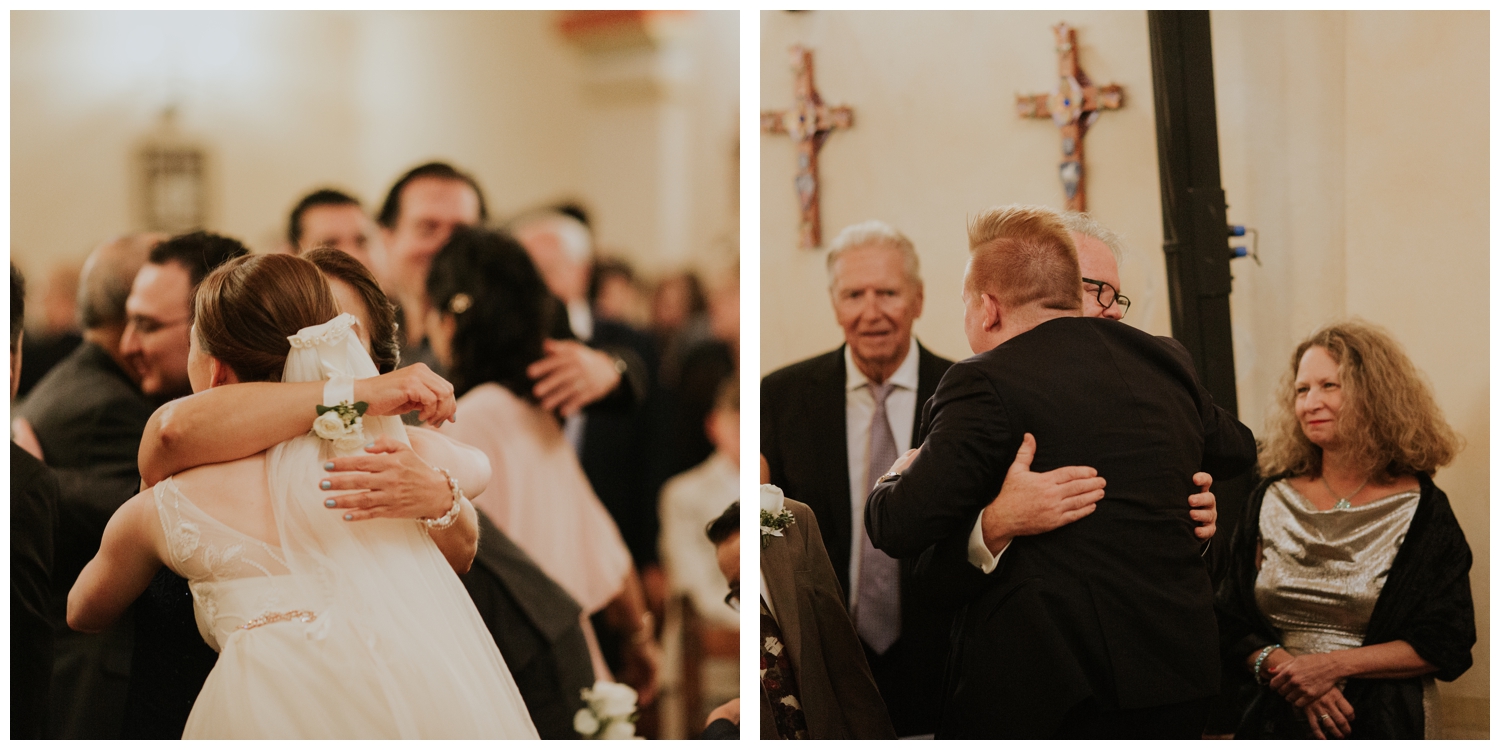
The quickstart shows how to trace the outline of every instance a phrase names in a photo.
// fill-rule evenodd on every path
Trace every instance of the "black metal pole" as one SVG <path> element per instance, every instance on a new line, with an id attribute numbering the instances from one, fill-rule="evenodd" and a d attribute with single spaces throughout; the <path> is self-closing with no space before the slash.
<path id="1" fill-rule="evenodd" d="M 1209 11 L 1148 11 L 1166 260 L 1172 333 L 1190 352 L 1202 381 L 1219 405 L 1237 415 L 1237 398 L 1229 302 L 1231 279 L 1225 196 L 1221 183 L 1217 133 Z"/>

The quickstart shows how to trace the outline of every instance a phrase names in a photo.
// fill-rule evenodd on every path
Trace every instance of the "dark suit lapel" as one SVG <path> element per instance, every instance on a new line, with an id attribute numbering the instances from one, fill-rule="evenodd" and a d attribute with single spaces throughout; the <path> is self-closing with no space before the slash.
<path id="1" fill-rule="evenodd" d="M 818 453 L 815 465 L 828 467 L 826 488 L 832 506 L 826 508 L 815 508 L 829 558 L 844 591 L 849 591 L 848 571 L 851 558 L 851 511 L 849 507 L 850 487 L 849 483 L 845 385 L 846 379 L 844 348 L 840 347 L 822 362 L 814 378 L 807 402 L 803 404 L 809 425 L 817 431 L 816 449 Z"/>

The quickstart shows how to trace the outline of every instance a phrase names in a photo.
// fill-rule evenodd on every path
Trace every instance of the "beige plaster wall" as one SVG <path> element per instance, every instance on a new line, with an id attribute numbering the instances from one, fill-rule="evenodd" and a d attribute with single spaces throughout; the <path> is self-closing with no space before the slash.
<path id="1" fill-rule="evenodd" d="M 156 126 L 162 108 L 176 102 L 180 130 L 206 146 L 210 159 L 210 228 L 243 239 L 255 251 L 270 251 L 281 241 L 286 214 L 299 196 L 326 183 L 352 191 L 374 211 L 399 173 L 428 159 L 446 159 L 474 173 L 484 188 L 493 214 L 501 216 L 564 197 L 579 198 L 594 210 L 600 243 L 629 257 L 649 273 L 688 264 L 713 265 L 736 251 L 737 211 L 733 198 L 738 67 L 738 15 L 732 11 L 690 12 L 660 47 L 646 53 L 641 78 L 670 78 L 670 89 L 659 96 L 599 97 L 587 85 L 602 67 L 556 31 L 556 12 L 150 12 L 13 12 L 11 30 L 12 255 L 32 277 L 56 261 L 79 258 L 102 239 L 133 228 L 131 148 Z M 671 66 L 648 64 L 669 57 Z"/>
<path id="2" fill-rule="evenodd" d="M 1295 343 L 1321 325 L 1354 314 L 1389 328 L 1429 377 L 1446 416 L 1467 440 L 1467 449 L 1435 478 L 1448 493 L 1474 552 L 1473 586 L 1480 633 L 1473 670 L 1443 689 L 1451 732 L 1488 737 L 1489 642 L 1488 97 L 1488 15 L 1481 12 L 1216 12 L 1212 13 L 1221 159 L 1230 220 L 1258 229 L 1261 264 L 1235 259 L 1232 308 L 1241 419 L 1260 432 L 1267 404 Z M 817 84 L 826 103 L 854 106 L 855 126 L 832 135 L 822 153 L 824 241 L 848 224 L 873 217 L 891 222 L 913 238 L 924 264 L 928 305 L 916 328 L 919 338 L 946 357 L 966 356 L 957 291 L 965 258 L 964 217 L 998 202 L 1063 203 L 1055 175 L 1058 135 L 1047 123 L 1017 119 L 1012 94 L 1050 89 L 1055 66 L 1050 26 L 1063 19 L 1078 28 L 1082 66 L 1096 82 L 1125 85 L 1126 109 L 1106 113 L 1088 135 L 1090 209 L 1131 246 L 1121 277 L 1135 304 L 1127 322 L 1154 333 L 1169 334 L 1146 21 L 1144 12 L 762 13 L 762 107 L 785 108 L 793 95 L 785 48 L 800 41 L 816 50 Z M 842 340 L 827 301 L 822 251 L 797 250 L 793 148 L 785 136 L 762 135 L 762 372 L 836 347 Z"/>

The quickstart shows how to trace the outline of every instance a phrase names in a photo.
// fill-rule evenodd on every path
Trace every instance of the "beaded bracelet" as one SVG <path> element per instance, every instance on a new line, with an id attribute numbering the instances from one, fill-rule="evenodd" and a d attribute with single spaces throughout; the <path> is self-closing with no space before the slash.
<path id="1" fill-rule="evenodd" d="M 451 527 L 456 521 L 461 509 L 461 502 L 464 498 L 463 492 L 456 481 L 447 470 L 440 467 L 433 468 L 445 476 L 452 493 L 453 503 L 451 507 L 444 515 L 434 519 L 422 518 L 418 519 L 429 529 L 443 530 Z"/>
<path id="2" fill-rule="evenodd" d="M 1278 643 L 1266 647 L 1261 650 L 1254 664 L 1253 675 L 1258 685 L 1265 685 L 1268 681 L 1262 681 L 1261 674 L 1262 667 L 1269 654 L 1282 646 Z"/>

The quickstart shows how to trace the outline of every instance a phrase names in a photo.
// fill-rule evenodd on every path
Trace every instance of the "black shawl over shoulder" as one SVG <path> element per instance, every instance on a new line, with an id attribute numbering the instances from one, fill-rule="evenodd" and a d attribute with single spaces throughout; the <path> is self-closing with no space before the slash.
<path id="1" fill-rule="evenodd" d="M 1445 494 L 1425 475 L 1418 475 L 1421 497 L 1410 527 L 1372 612 L 1364 644 L 1373 645 L 1398 640 L 1407 641 L 1420 656 L 1437 667 L 1435 678 L 1451 682 L 1472 666 L 1472 648 L 1476 641 L 1475 617 L 1469 575 L 1473 556 Z M 1301 713 L 1268 688 L 1255 688 L 1243 664 L 1250 654 L 1278 641 L 1277 633 L 1256 605 L 1254 593 L 1260 512 L 1267 488 L 1285 475 L 1264 480 L 1252 494 L 1232 541 L 1228 574 L 1218 590 L 1216 606 L 1226 670 L 1241 676 L 1250 687 L 1239 692 L 1246 711 L 1235 736 L 1243 739 L 1302 736 L 1306 723 Z M 1421 678 L 1400 679 L 1350 679 L 1343 693 L 1355 711 L 1352 739 L 1396 738 L 1419 739 L 1424 736 Z"/>

